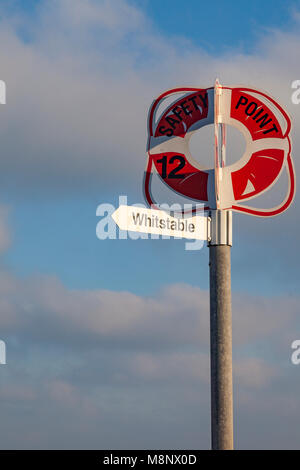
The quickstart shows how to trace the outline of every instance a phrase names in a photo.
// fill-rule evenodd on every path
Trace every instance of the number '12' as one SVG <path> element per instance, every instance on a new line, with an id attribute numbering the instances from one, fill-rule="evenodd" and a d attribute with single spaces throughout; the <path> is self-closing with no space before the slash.
<path id="1" fill-rule="evenodd" d="M 184 168 L 185 164 L 185 158 L 182 156 L 178 155 L 172 156 L 169 160 L 169 164 L 173 164 L 176 160 L 180 163 L 168 173 L 168 167 L 167 169 L 168 163 L 168 158 L 165 154 L 161 159 L 157 160 L 157 163 L 161 163 L 162 164 L 162 168 L 161 175 L 163 179 L 167 178 L 167 177 L 171 179 L 181 179 L 185 177 L 185 175 L 183 174 L 178 174 L 179 171 Z"/>

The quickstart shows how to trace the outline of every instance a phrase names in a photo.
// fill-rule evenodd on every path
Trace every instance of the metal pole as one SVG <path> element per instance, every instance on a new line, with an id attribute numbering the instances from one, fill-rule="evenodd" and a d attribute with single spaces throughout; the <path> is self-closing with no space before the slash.
<path id="1" fill-rule="evenodd" d="M 215 210 L 211 212 L 209 254 L 210 278 L 210 315 L 211 369 L 211 426 L 212 450 L 233 450 L 233 404 L 232 381 L 232 324 L 231 301 L 231 265 L 230 260 L 232 240 L 232 216 L 231 211 Z"/>

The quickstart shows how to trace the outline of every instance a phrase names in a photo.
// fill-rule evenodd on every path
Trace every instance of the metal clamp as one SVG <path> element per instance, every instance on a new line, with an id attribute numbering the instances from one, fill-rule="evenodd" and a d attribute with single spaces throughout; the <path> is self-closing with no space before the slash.
<path id="1" fill-rule="evenodd" d="M 232 246 L 232 211 L 228 210 L 211 210 L 208 219 L 208 225 L 207 229 L 208 235 L 207 239 L 208 241 L 208 246 L 215 245 L 227 245 Z"/>

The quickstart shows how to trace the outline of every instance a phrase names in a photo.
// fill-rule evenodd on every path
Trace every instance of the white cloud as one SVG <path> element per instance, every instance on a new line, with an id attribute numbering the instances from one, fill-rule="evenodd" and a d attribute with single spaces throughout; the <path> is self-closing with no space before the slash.
<path id="1" fill-rule="evenodd" d="M 1 291 L 2 313 L 0 320 L 2 334 L 12 335 L 16 331 L 38 343 L 59 343 L 77 348 L 100 345 L 103 341 L 106 347 L 114 347 L 119 344 L 126 349 L 140 349 L 144 350 L 178 348 L 190 346 L 205 352 L 209 344 L 209 313 L 208 292 L 199 288 L 182 284 L 166 286 L 154 297 L 143 297 L 127 292 L 117 292 L 105 290 L 69 290 L 57 278 L 42 276 L 20 280 L 2 271 L 1 276 Z M 233 293 L 233 324 L 234 342 L 239 348 L 273 339 L 279 348 L 289 339 L 291 333 L 298 323 L 298 297 L 262 297 Z"/>
<path id="2" fill-rule="evenodd" d="M 262 359 L 252 358 L 250 357 L 248 358 L 234 361 L 233 366 L 233 375 L 238 387 L 243 387 L 250 390 L 253 389 L 259 389 L 264 388 L 268 386 L 272 386 L 273 380 L 278 377 L 281 373 L 280 369 L 275 364 L 271 364 L 267 362 Z"/>
<path id="3" fill-rule="evenodd" d="M 7 82 L 8 96 L 0 132 L 3 150 L 2 178 L 8 183 L 13 180 L 21 187 L 77 187 L 86 188 L 92 184 L 117 185 L 126 176 L 129 185 L 141 177 L 145 164 L 146 120 L 148 108 L 153 98 L 164 89 L 181 84 L 209 85 L 218 74 L 224 83 L 241 82 L 264 88 L 281 100 L 294 117 L 295 141 L 298 147 L 297 131 L 300 107 L 291 104 L 291 81 L 297 78 L 298 71 L 295 56 L 296 45 L 299 39 L 297 14 L 295 17 L 295 29 L 291 32 L 268 31 L 264 34 L 257 44 L 256 54 L 248 55 L 233 51 L 217 58 L 210 56 L 190 43 L 187 49 L 183 39 L 178 39 L 176 46 L 154 28 L 141 11 L 121 0 L 112 2 L 100 1 L 42 1 L 35 24 L 25 17 L 2 19 L 0 26 L 0 41 L 7 46 L 1 49 L 0 58 L 3 77 Z M 25 43 L 18 33 L 24 29 L 29 39 Z"/>
<path id="4" fill-rule="evenodd" d="M 97 447 L 93 432 L 99 428 L 103 447 L 143 447 L 151 445 L 175 446 L 181 441 L 187 447 L 195 445 L 201 434 L 200 447 L 208 447 L 209 405 L 209 328 L 208 292 L 186 285 L 169 285 L 155 296 L 143 297 L 126 292 L 71 290 L 54 278 L 30 278 L 22 280 L 1 272 L 1 306 L 0 326 L 2 338 L 7 342 L 7 365 L 1 369 L 5 375 L 5 384 L 0 395 L 0 406 L 7 435 L 2 444 L 5 448 L 32 448 Z M 237 416 L 243 415 L 242 425 L 251 416 L 256 405 L 253 396 L 259 397 L 259 419 L 267 423 L 270 416 L 279 416 L 286 427 L 291 425 L 291 415 L 289 409 L 277 411 L 278 403 L 284 403 L 284 396 L 293 404 L 297 393 L 297 368 L 290 365 L 290 335 L 293 339 L 299 326 L 297 306 L 298 300 L 262 298 L 234 294 L 234 380 L 236 395 Z M 171 431 L 170 443 L 163 435 L 166 428 L 183 429 L 188 425 L 194 434 Z M 258 441 L 247 434 L 242 442 L 259 448 Z M 19 411 L 13 416 L 7 411 L 12 404 Z M 48 423 L 41 433 L 36 432 L 44 419 Z M 125 425 L 123 419 L 127 422 L 127 439 L 122 440 Z M 30 427 L 30 434 L 23 435 L 23 428 Z M 286 310 L 282 316 L 282 305 Z M 273 445 L 278 442 L 275 435 Z"/>

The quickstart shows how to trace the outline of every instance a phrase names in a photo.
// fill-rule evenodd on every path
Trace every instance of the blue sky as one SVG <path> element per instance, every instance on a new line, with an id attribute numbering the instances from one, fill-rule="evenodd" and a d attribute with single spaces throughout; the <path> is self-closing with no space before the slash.
<path id="1" fill-rule="evenodd" d="M 208 288 L 208 250 L 205 245 L 201 251 L 185 251 L 183 240 L 130 240 L 111 240 L 101 241 L 94 237 L 95 227 L 100 218 L 95 216 L 95 205 L 99 202 L 96 197 L 80 197 L 76 198 L 62 198 L 60 202 L 45 200 L 34 203 L 30 201 L 17 202 L 10 216 L 12 222 L 14 246 L 4 257 L 5 262 L 20 276 L 35 275 L 39 273 L 57 275 L 68 287 L 91 289 L 102 288 L 116 290 L 126 290 L 139 294 L 150 294 L 159 289 L 162 285 L 183 282 L 204 288 Z M 281 260 L 276 259 L 277 243 L 284 245 L 284 236 L 278 235 L 275 246 L 270 245 L 267 252 L 265 243 L 253 245 L 253 239 L 242 229 L 241 225 L 246 216 L 234 214 L 234 249 L 232 250 L 233 276 L 233 289 L 263 294 L 276 294 L 284 292 L 297 293 L 298 283 L 298 258 L 293 262 L 289 253 Z M 249 224 L 257 225 L 259 230 L 274 226 L 273 222 L 250 217 Z M 268 263 L 265 269 L 259 263 L 259 271 L 253 261 L 257 257 Z M 108 201 L 118 208 L 118 197 L 109 194 Z M 285 274 L 288 270 L 295 275 L 287 278 Z"/>
<path id="2" fill-rule="evenodd" d="M 298 78 L 300 2 L 263 1 L 220 2 L 136 0 L 43 0 L 3 2 L 0 9 L 0 40 L 5 46 L 0 52 L 1 76 L 7 83 L 7 104 L 0 107 L 1 170 L 0 175 L 0 337 L 7 341 L 8 365 L 1 367 L 3 386 L 0 396 L 5 425 L 0 425 L 1 442 L 4 448 L 106 447 L 115 448 L 209 447 L 208 318 L 208 249 L 186 251 L 182 240 L 101 240 L 96 239 L 97 205 L 104 202 L 117 206 L 119 195 L 127 195 L 129 203 L 143 202 L 142 186 L 146 157 L 146 118 L 151 101 L 164 90 L 178 85 L 211 86 L 218 75 L 225 84 L 243 83 L 266 90 L 280 101 L 292 117 L 295 166 L 298 170 L 300 106 L 291 103 L 291 82 Z M 232 265 L 236 410 L 239 432 L 236 437 L 238 448 L 299 447 L 299 384 L 297 367 L 290 364 L 290 343 L 299 336 L 299 254 L 297 234 L 299 230 L 298 195 L 287 213 L 269 220 L 234 214 Z M 201 152 L 211 151 L 207 141 Z"/>
<path id="3" fill-rule="evenodd" d="M 95 209 L 102 200 L 117 205 L 118 195 L 124 193 L 132 197 L 132 202 L 143 201 L 141 192 L 142 172 L 130 185 L 119 181 L 119 175 L 116 175 L 115 191 L 103 191 L 95 182 L 93 191 L 84 189 L 82 196 L 71 188 L 70 193 L 66 191 L 62 193 L 59 200 L 48 192 L 39 200 L 38 204 L 33 201 L 30 184 L 26 189 L 29 194 L 16 195 L 15 190 L 3 193 L 3 199 L 14 206 L 11 214 L 15 243 L 13 249 L 6 254 L 5 260 L 14 270 L 22 275 L 32 274 L 40 271 L 57 275 L 70 287 L 97 288 L 103 264 L 107 267 L 102 287 L 113 289 L 127 289 L 133 292 L 142 293 L 152 292 L 160 286 L 162 278 L 167 283 L 179 281 L 207 286 L 207 249 L 195 255 L 183 251 L 183 242 L 173 241 L 167 243 L 163 241 L 145 242 L 117 241 L 101 243 L 92 235 L 96 224 Z M 235 2 L 227 2 L 224 9 L 222 1 L 203 5 L 195 1 L 190 1 L 188 8 L 182 8 L 181 2 L 155 1 L 128 2 L 138 7 L 147 17 L 155 32 L 167 38 L 171 43 L 176 45 L 177 38 L 190 41 L 185 47 L 199 48 L 212 57 L 233 52 L 251 54 L 256 50 L 259 39 L 270 29 L 288 30 L 294 22 L 291 15 L 298 2 L 264 2 L 264 9 L 259 2 L 243 2 L 237 10 Z M 276 276 L 271 278 L 267 279 L 264 284 L 245 281 L 238 274 L 234 285 L 238 289 L 248 289 L 261 292 L 266 291 L 271 292 L 276 281 L 276 290 L 292 290 L 296 288 L 295 283 L 289 286 Z M 24 10 L 29 17 L 35 16 L 44 3 L 40 1 L 15 2 L 15 11 Z M 161 250 L 171 250 L 172 270 L 159 262 Z M 252 249 L 244 245 L 234 247 L 233 259 L 245 258 L 243 253 Z M 136 260 L 143 258 L 148 267 L 145 273 L 142 264 L 130 262 L 136 251 Z M 143 108 L 140 120 L 146 125 L 147 107 Z M 170 84 L 177 85 L 177 76 L 169 77 Z M 253 219 L 249 223 L 256 225 L 262 222 Z M 141 148 L 140 160 L 145 158 Z M 128 266 L 133 275 L 128 277 Z M 153 99 L 157 89 L 153 86 Z M 276 266 L 270 267 L 273 274 Z M 81 267 L 86 272 L 82 277 Z M 8 83 L 8 105 L 10 99 Z M 156 247 L 160 243 L 164 248 Z M 188 81 L 193 82 L 192 76 Z M 176 256 L 172 255 L 174 249 Z"/>
<path id="4" fill-rule="evenodd" d="M 296 1 L 283 2 L 279 0 L 268 0 L 263 3 L 256 0 L 251 1 L 243 0 L 237 4 L 234 0 L 226 1 L 226 6 L 222 0 L 217 0 L 213 2 L 200 2 L 196 0 L 191 0 L 185 5 L 179 0 L 172 1 L 146 0 L 136 1 L 132 0 L 132 4 L 141 7 L 151 19 L 156 28 L 176 43 L 176 37 L 182 37 L 191 40 L 194 46 L 203 48 L 206 52 L 217 55 L 237 49 L 243 52 L 251 53 L 256 47 L 256 40 L 269 28 L 279 28 L 287 31 L 292 24 L 291 11 L 300 3 Z"/>

